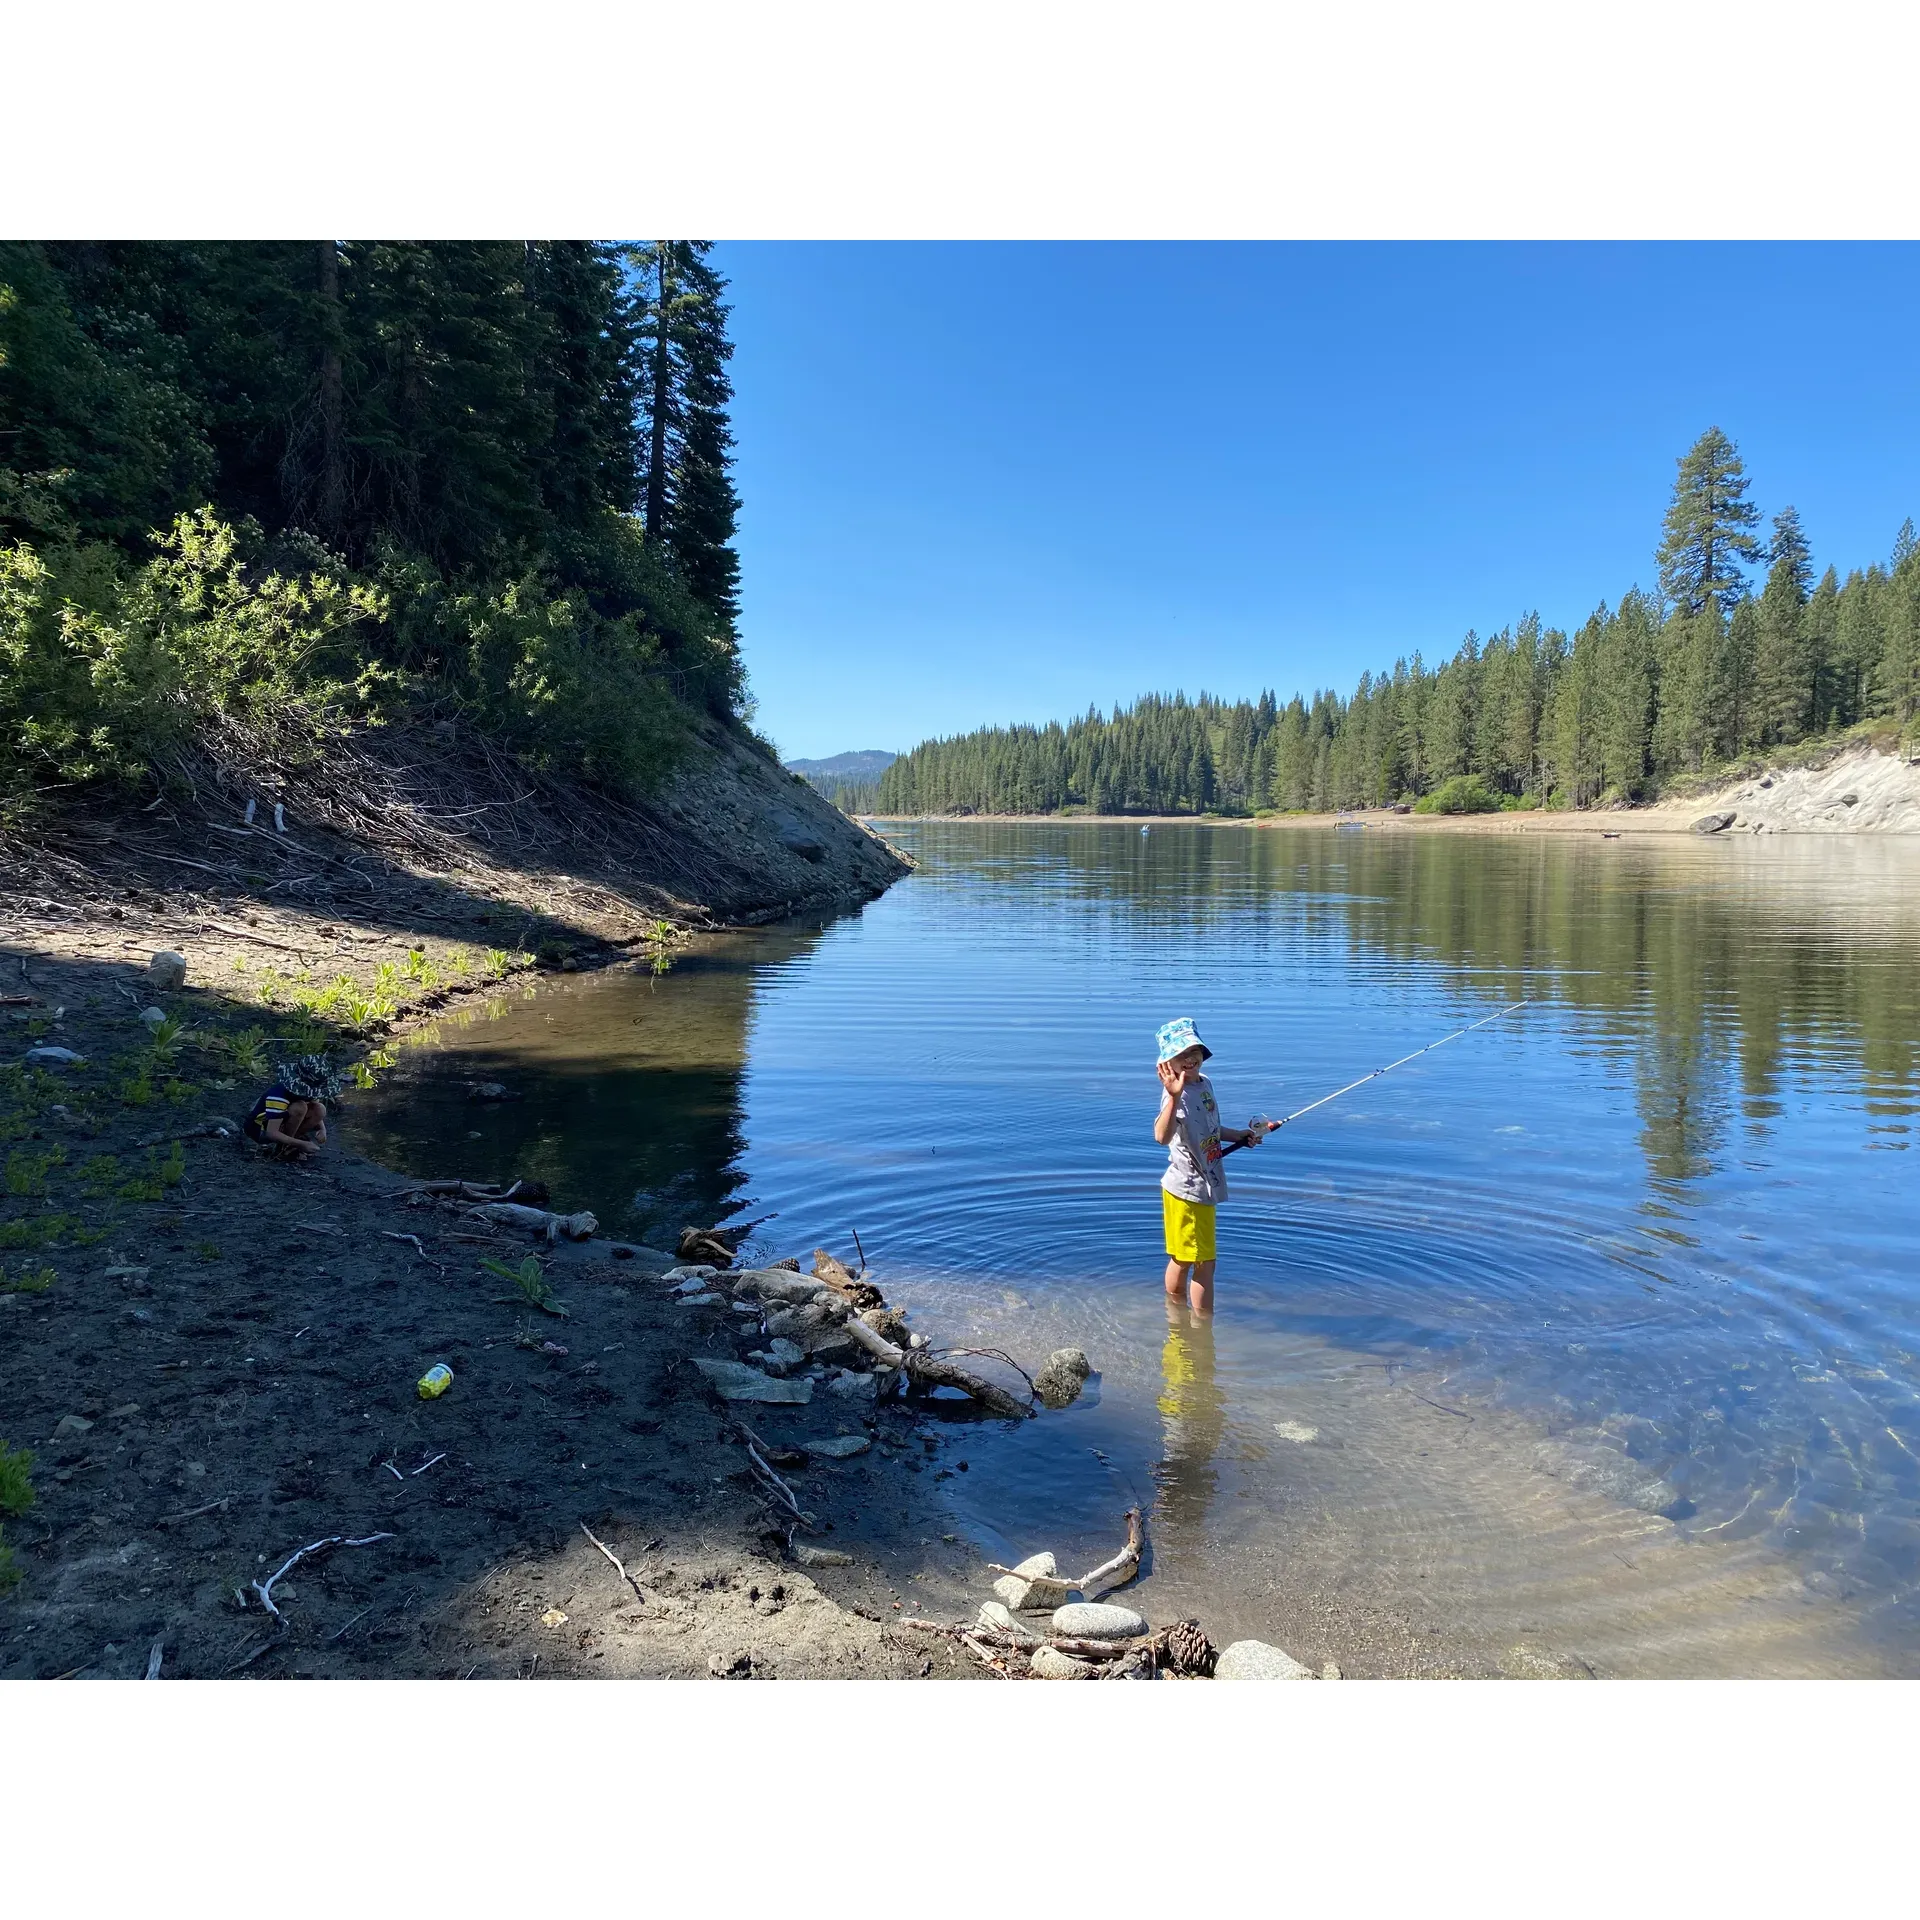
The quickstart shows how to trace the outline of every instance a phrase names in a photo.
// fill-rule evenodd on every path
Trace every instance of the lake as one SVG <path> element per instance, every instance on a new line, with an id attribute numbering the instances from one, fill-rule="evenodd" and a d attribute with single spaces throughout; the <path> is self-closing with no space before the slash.
<path id="1" fill-rule="evenodd" d="M 349 1120 L 356 1145 L 407 1171 L 535 1174 L 614 1233 L 669 1246 L 680 1225 L 772 1215 L 750 1243 L 757 1256 L 861 1249 L 887 1293 L 943 1344 L 1004 1348 L 1031 1366 L 1060 1344 L 1084 1347 L 1100 1372 L 1081 1405 L 1016 1429 L 967 1425 L 943 1472 L 955 1523 L 997 1560 L 1050 1546 L 1069 1567 L 1112 1552 L 1125 1506 L 1146 1505 L 1154 1548 L 1138 1597 L 1155 1617 L 1200 1612 L 1217 1640 L 1251 1634 L 1360 1673 L 1902 1674 L 1920 1671 L 1920 1240 L 1920 846 L 1894 839 L 1710 840 L 1269 827 L 920 822 L 888 829 L 923 864 L 885 897 L 839 922 L 704 937 L 665 974 L 582 975 L 442 1020 Z M 1515 1000 L 1507 1017 L 1368 1084 L 1227 1162 L 1216 1318 L 1199 1323 L 1162 1300 L 1153 1032 L 1177 1013 L 1197 1020 L 1226 1121 L 1280 1114 Z M 522 1098 L 475 1106 L 466 1082 L 502 1079 Z"/>

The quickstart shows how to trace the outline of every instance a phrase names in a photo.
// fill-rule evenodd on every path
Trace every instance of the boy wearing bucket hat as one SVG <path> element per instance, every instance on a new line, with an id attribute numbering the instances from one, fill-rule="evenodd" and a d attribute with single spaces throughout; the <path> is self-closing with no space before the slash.
<path id="1" fill-rule="evenodd" d="M 1222 1165 L 1222 1139 L 1247 1148 L 1259 1144 L 1261 1131 L 1223 1128 L 1211 1085 L 1199 1069 L 1212 1052 L 1202 1042 L 1190 1017 L 1170 1021 L 1158 1030 L 1158 1074 L 1164 1094 L 1154 1128 L 1155 1141 L 1169 1149 L 1169 1164 L 1161 1183 L 1166 1252 L 1165 1291 L 1171 1300 L 1189 1300 L 1196 1312 L 1212 1312 L 1215 1265 L 1215 1207 L 1228 1196 Z"/>

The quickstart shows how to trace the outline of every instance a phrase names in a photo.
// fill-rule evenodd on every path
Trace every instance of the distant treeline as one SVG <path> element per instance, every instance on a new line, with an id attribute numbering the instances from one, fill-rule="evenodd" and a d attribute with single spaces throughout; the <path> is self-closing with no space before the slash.
<path id="1" fill-rule="evenodd" d="M 1763 542 L 1738 451 L 1716 427 L 1682 459 L 1659 551 L 1659 592 L 1631 591 L 1568 636 L 1530 615 L 1486 641 L 1471 633 L 1449 661 L 1430 669 L 1418 652 L 1362 679 L 1350 698 L 1325 690 L 1280 706 L 1270 691 L 1254 702 L 1150 696 L 1106 716 L 1095 710 L 1064 725 L 998 727 L 924 743 L 891 765 L 880 780 L 875 810 L 892 813 L 1159 812 L 1318 810 L 1416 801 L 1462 779 L 1508 805 L 1586 806 L 1602 800 L 1644 798 L 1665 780 L 1881 719 L 1892 733 L 1911 728 L 1920 709 L 1920 556 L 1911 519 L 1900 529 L 1889 562 L 1840 578 L 1830 566 L 1819 579 L 1796 511 L 1783 508 Z M 1765 567 L 1756 591 L 1745 569 Z"/>
<path id="2" fill-rule="evenodd" d="M 629 786 L 655 776 L 701 713 L 730 719 L 741 704 L 725 292 L 704 243 L 302 241 L 279 243 L 0 243 L 0 803 L 88 780 L 144 781 L 190 735 L 249 726 L 320 738 L 357 718 L 406 711 L 461 715 L 533 763 Z"/>

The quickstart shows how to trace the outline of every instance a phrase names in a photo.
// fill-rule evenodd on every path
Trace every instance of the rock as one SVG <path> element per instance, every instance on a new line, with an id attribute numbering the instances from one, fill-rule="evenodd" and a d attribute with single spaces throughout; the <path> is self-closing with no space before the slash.
<path id="1" fill-rule="evenodd" d="M 809 1404 L 812 1397 L 812 1383 L 804 1379 L 779 1380 L 740 1362 L 695 1357 L 693 1363 L 706 1377 L 720 1397 L 729 1401 L 786 1404 Z"/>
<path id="2" fill-rule="evenodd" d="M 1323 1664 L 1320 1675 L 1321 1681 L 1336 1681 L 1342 1678 L 1342 1670 L 1336 1662 L 1329 1661 Z"/>
<path id="3" fill-rule="evenodd" d="M 805 1351 L 793 1342 L 782 1338 L 776 1338 L 769 1344 L 769 1357 L 786 1369 L 800 1365 L 806 1357 Z"/>
<path id="4" fill-rule="evenodd" d="M 567 1623 L 569 1618 L 566 1612 L 556 1606 L 550 1608 L 541 1615 L 541 1623 L 550 1628 L 556 1628 Z"/>
<path id="5" fill-rule="evenodd" d="M 689 1280 L 709 1281 L 718 1277 L 718 1268 L 702 1265 L 676 1265 L 668 1268 L 661 1276 L 664 1282 L 679 1284 Z"/>
<path id="6" fill-rule="evenodd" d="M 674 1304 L 683 1307 L 718 1307 L 726 1304 L 720 1295 L 705 1291 L 679 1297 Z"/>
<path id="7" fill-rule="evenodd" d="M 1096 1670 L 1093 1664 L 1062 1653 L 1049 1646 L 1042 1645 L 1034 1649 L 1029 1658 L 1030 1669 L 1036 1678 L 1059 1680 L 1076 1680 L 1096 1677 Z"/>
<path id="8" fill-rule="evenodd" d="M 786 1270 L 776 1269 L 757 1269 L 740 1272 L 733 1282 L 733 1291 L 737 1296 L 751 1293 L 763 1299 L 776 1299 L 795 1305 L 811 1304 L 825 1290 L 819 1282 Z"/>
<path id="9" fill-rule="evenodd" d="M 53 1430 L 55 1438 L 86 1433 L 93 1427 L 93 1421 L 75 1414 L 67 1414 L 60 1419 Z"/>
<path id="10" fill-rule="evenodd" d="M 869 1450 L 872 1444 L 870 1437 L 863 1435 L 845 1435 L 807 1441 L 807 1450 L 816 1457 L 828 1459 L 843 1459 L 850 1458 Z"/>
<path id="11" fill-rule="evenodd" d="M 1080 1602 L 1063 1605 L 1054 1612 L 1051 1622 L 1053 1633 L 1066 1637 L 1092 1639 L 1125 1639 L 1140 1636 L 1148 1631 L 1147 1621 L 1132 1609 L 1119 1605 L 1097 1602 Z"/>
<path id="12" fill-rule="evenodd" d="M 701 1276 L 698 1275 L 676 1281 L 669 1289 L 670 1293 L 684 1297 L 710 1292 L 710 1276 Z"/>
<path id="13" fill-rule="evenodd" d="M 995 1581 L 993 1590 L 1012 1611 L 1050 1611 L 1066 1602 L 1072 1590 L 1070 1583 L 1058 1578 L 1054 1556 L 1049 1552 L 1042 1552 L 1018 1563 L 1015 1569 Z"/>
<path id="14" fill-rule="evenodd" d="M 140 1011 L 138 1017 L 141 1023 L 151 1032 L 155 1032 L 166 1023 L 168 1016 L 162 1009 L 156 1006 L 150 1006 Z"/>
<path id="15" fill-rule="evenodd" d="M 879 1382 L 875 1374 L 851 1372 L 842 1370 L 831 1376 L 826 1383 L 828 1392 L 840 1398 L 851 1400 L 871 1400 L 877 1397 Z"/>
<path id="16" fill-rule="evenodd" d="M 778 839 L 782 846 L 810 863 L 819 864 L 825 857 L 826 849 L 823 843 L 802 827 L 792 826 L 779 831 Z"/>
<path id="17" fill-rule="evenodd" d="M 39 1045 L 28 1050 L 24 1056 L 26 1064 L 45 1066 L 68 1066 L 86 1064 L 86 1057 L 68 1048 L 56 1045 Z"/>
<path id="18" fill-rule="evenodd" d="M 893 1308 L 881 1307 L 867 1309 L 858 1316 L 867 1326 L 893 1345 L 904 1347 L 911 1335 L 904 1314 Z"/>
<path id="19" fill-rule="evenodd" d="M 852 1556 L 840 1550 L 816 1548 L 801 1542 L 795 1542 L 792 1551 L 795 1562 L 803 1568 L 816 1568 L 850 1566 L 854 1564 Z"/>
<path id="20" fill-rule="evenodd" d="M 1702 815 L 1691 823 L 1691 832 L 1701 835 L 1709 835 L 1723 831 L 1734 824 L 1736 817 L 1734 812 L 1715 812 Z"/>
<path id="21" fill-rule="evenodd" d="M 1840 797 L 1839 805 L 1850 808 L 1858 805 L 1860 797 L 1857 792 L 1848 792 Z"/>
<path id="22" fill-rule="evenodd" d="M 468 1089 L 469 1101 L 495 1103 L 517 1098 L 503 1083 L 495 1081 L 471 1082 Z"/>
<path id="23" fill-rule="evenodd" d="M 1213 1677 L 1218 1680 L 1310 1680 L 1315 1677 L 1308 1668 L 1277 1648 L 1255 1640 L 1244 1640 L 1233 1643 L 1219 1653 Z"/>
<path id="24" fill-rule="evenodd" d="M 176 992 L 184 985 L 187 971 L 187 962 L 184 955 L 175 950 L 159 950 L 152 955 L 149 964 L 147 982 L 151 990 L 160 993 Z"/>
<path id="25" fill-rule="evenodd" d="M 752 1658 L 750 1652 L 721 1652 L 710 1655 L 706 1666 L 710 1677 L 725 1679 L 752 1678 Z"/>
<path id="26" fill-rule="evenodd" d="M 1273 1423 L 1275 1432 L 1283 1439 L 1300 1444 L 1310 1444 L 1318 1438 L 1318 1429 L 1311 1425 L 1291 1420 L 1284 1420 Z"/>
<path id="27" fill-rule="evenodd" d="M 1078 1397 L 1085 1382 L 1092 1373 L 1091 1364 L 1083 1351 L 1074 1347 L 1055 1351 L 1034 1378 L 1035 1391 L 1047 1407 L 1057 1410 L 1071 1404 Z"/>

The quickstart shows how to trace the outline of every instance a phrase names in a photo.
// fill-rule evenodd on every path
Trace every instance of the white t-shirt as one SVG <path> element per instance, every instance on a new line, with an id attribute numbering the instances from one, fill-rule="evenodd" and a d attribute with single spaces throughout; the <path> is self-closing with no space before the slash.
<path id="1" fill-rule="evenodd" d="M 1169 1164 L 1161 1183 L 1164 1190 L 1191 1202 L 1216 1204 L 1228 1198 L 1222 1159 L 1219 1111 L 1210 1083 L 1203 1074 L 1192 1077 L 1176 1104 L 1176 1128 L 1168 1144 Z"/>

